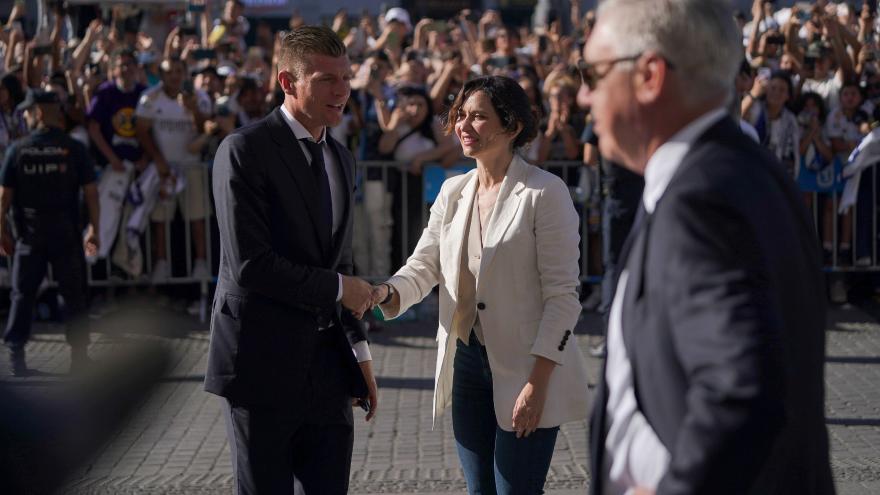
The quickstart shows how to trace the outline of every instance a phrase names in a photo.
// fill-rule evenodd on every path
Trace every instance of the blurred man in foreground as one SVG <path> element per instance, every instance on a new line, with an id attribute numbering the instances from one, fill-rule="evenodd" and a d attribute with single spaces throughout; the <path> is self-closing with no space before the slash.
<path id="1" fill-rule="evenodd" d="M 818 245 L 798 190 L 777 160 L 742 133 L 725 109 L 741 57 L 741 39 L 724 0 L 607 0 L 600 8 L 597 24 L 587 46 L 585 75 L 603 156 L 645 176 L 645 188 L 635 224 L 621 255 L 619 276 L 609 321 L 606 367 L 592 421 L 591 440 L 595 493 L 823 493 L 833 493 L 824 420 L 823 374 L 825 306 Z"/>

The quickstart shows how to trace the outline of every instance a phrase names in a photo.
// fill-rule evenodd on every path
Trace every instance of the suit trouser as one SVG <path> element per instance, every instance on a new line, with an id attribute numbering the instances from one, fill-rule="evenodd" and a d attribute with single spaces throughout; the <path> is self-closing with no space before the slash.
<path id="1" fill-rule="evenodd" d="M 26 236 L 16 242 L 12 274 L 11 308 L 4 336 L 5 343 L 11 347 L 20 347 L 26 344 L 30 336 L 35 300 L 39 286 L 46 274 L 47 264 L 52 266 L 53 278 L 57 281 L 60 293 L 65 300 L 67 325 L 66 338 L 71 347 L 85 347 L 89 339 L 86 313 L 86 294 L 84 254 L 80 238 L 72 226 Z"/>
<path id="2" fill-rule="evenodd" d="M 339 351 L 329 345 L 329 339 L 322 337 L 312 364 L 306 389 L 288 404 L 251 406 L 226 401 L 224 409 L 235 477 L 235 493 L 239 495 L 267 494 L 344 495 L 348 489 L 353 440 L 352 408 L 348 380 Z"/>

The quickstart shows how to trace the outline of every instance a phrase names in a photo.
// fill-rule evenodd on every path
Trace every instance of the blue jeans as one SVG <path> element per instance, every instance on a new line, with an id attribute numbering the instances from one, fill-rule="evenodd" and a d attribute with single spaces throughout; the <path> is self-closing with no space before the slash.
<path id="1" fill-rule="evenodd" d="M 515 433 L 506 431 L 498 426 L 495 416 L 492 389 L 492 376 L 485 348 L 471 332 L 468 346 L 458 339 L 455 359 L 452 396 L 453 431 L 460 459 L 470 494 L 528 495 L 544 493 L 543 488 L 550 465 L 559 427 L 541 428 L 528 436 L 517 439 Z"/>

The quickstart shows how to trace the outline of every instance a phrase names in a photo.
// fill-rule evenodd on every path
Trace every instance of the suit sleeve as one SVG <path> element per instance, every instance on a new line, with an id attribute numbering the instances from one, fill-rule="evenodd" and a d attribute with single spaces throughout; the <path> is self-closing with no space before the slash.
<path id="1" fill-rule="evenodd" d="M 665 254 L 664 290 L 673 347 L 686 383 L 686 412 L 676 437 L 667 447 L 671 455 L 670 465 L 657 490 L 657 494 L 746 493 L 769 455 L 773 442 L 783 423 L 783 389 L 780 341 L 782 317 L 769 288 L 767 266 L 749 223 L 740 212 L 718 196 L 692 195 L 672 197 L 663 217 L 655 219 L 652 229 L 662 229 L 662 234 L 652 235 L 652 239 L 662 239 L 660 252 Z"/>
<path id="2" fill-rule="evenodd" d="M 367 340 L 367 334 L 364 323 L 356 319 L 349 311 L 342 309 L 340 315 L 342 325 L 350 344 L 353 346 L 359 342 Z M 353 275 L 354 270 L 353 259 L 352 240 L 353 222 L 349 222 L 348 231 L 344 237 L 346 240 L 341 250 L 340 262 L 337 266 L 337 273 L 349 276 Z M 349 161 L 352 174 L 349 178 L 349 184 L 356 184 L 354 173 L 356 166 L 353 159 Z M 354 190 L 346 192 L 349 194 L 349 204 L 354 205 Z M 340 146 L 342 154 L 348 152 Z M 341 285 L 338 289 L 337 294 L 341 293 Z M 341 280 L 337 277 L 338 283 L 341 284 Z"/>
<path id="3" fill-rule="evenodd" d="M 564 364 L 564 345 L 560 345 L 573 331 L 582 308 L 577 294 L 579 283 L 579 246 L 580 238 L 578 231 L 579 220 L 567 188 L 561 180 L 554 177 L 539 195 L 534 222 L 538 271 L 540 278 L 540 289 L 544 305 L 537 335 L 531 349 L 531 354 L 544 357 L 560 364 Z"/>
<path id="4" fill-rule="evenodd" d="M 259 164 L 260 153 L 246 149 L 245 137 L 235 133 L 224 139 L 216 154 L 214 165 L 213 188 L 223 255 L 235 282 L 242 287 L 284 304 L 312 306 L 318 308 L 329 308 L 335 306 L 338 288 L 338 276 L 335 271 L 306 265 L 295 265 L 273 250 L 269 220 L 271 208 L 265 178 Z"/>

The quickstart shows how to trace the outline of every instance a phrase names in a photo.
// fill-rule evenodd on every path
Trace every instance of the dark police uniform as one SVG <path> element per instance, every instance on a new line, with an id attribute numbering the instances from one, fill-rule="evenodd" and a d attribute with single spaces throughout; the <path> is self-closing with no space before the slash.
<path id="1" fill-rule="evenodd" d="M 60 129 L 49 127 L 36 130 L 30 135 L 15 142 L 8 148 L 0 173 L 0 183 L 13 191 L 12 214 L 16 242 L 12 274 L 11 309 L 4 336 L 5 343 L 12 348 L 22 348 L 29 338 L 34 304 L 38 288 L 46 273 L 47 264 L 51 264 L 53 278 L 57 281 L 66 305 L 68 321 L 67 340 L 73 349 L 84 349 L 88 344 L 88 329 L 86 325 L 85 266 L 82 231 L 79 212 L 79 196 L 82 186 L 96 181 L 93 166 L 85 146 L 71 138 Z"/>

